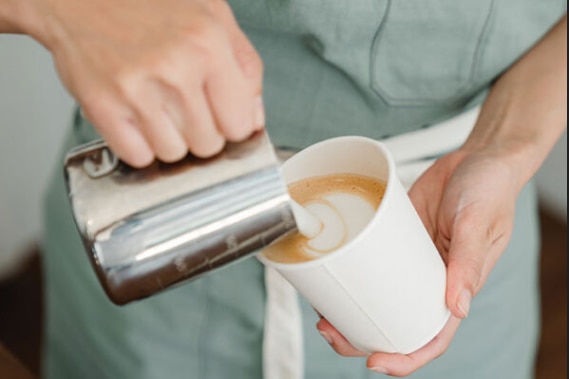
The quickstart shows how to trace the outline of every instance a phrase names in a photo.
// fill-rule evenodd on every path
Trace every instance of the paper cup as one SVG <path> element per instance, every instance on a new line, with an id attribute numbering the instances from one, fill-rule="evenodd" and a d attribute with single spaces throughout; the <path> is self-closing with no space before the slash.
<path id="1" fill-rule="evenodd" d="M 320 258 L 308 262 L 288 264 L 271 261 L 260 253 L 256 256 L 262 263 L 275 269 L 298 290 L 301 295 L 320 313 L 355 347 L 367 353 L 384 352 L 411 353 L 424 345 L 437 335 L 449 318 L 450 313 L 445 303 L 446 279 L 446 267 L 396 174 L 393 159 L 382 143 L 363 137 L 348 136 L 331 139 L 313 145 L 299 152 L 284 163 L 281 171 L 287 184 L 310 177 L 340 173 L 350 173 L 374 177 L 387 183 L 384 197 L 374 217 L 354 239 L 339 249 Z"/>

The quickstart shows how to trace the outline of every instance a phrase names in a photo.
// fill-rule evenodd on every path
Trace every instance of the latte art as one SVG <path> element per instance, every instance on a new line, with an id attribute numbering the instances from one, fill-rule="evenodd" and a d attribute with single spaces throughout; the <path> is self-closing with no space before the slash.
<path id="1" fill-rule="evenodd" d="M 385 183 L 374 178 L 352 174 L 336 174 L 326 176 L 314 177 L 302 180 L 289 185 L 289 191 L 292 198 L 310 212 L 321 220 L 322 226 L 320 232 L 311 238 L 307 238 L 298 233 L 286 236 L 263 251 L 267 258 L 277 262 L 288 263 L 302 262 L 315 259 L 338 249 L 353 239 L 365 227 L 375 214 L 385 191 Z"/>

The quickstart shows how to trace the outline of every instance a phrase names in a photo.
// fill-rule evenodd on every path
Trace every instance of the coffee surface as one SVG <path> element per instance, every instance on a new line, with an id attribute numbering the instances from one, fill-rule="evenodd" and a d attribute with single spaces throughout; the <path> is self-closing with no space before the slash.
<path id="1" fill-rule="evenodd" d="M 307 238 L 299 233 L 292 233 L 280 239 L 265 249 L 262 253 L 270 260 L 283 263 L 298 263 L 316 259 L 336 250 L 354 238 L 365 227 L 375 214 L 384 195 L 386 184 L 382 181 L 375 178 L 359 175 L 342 173 L 308 178 L 289 184 L 289 193 L 294 200 L 320 219 L 322 223 L 322 228 L 318 234 L 311 238 Z"/>

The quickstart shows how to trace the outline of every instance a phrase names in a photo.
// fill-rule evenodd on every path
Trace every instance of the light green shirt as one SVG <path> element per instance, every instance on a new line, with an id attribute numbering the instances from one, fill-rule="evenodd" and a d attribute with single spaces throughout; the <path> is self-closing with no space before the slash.
<path id="1" fill-rule="evenodd" d="M 566 2 L 562 0 L 423 0 L 419 1 L 399 0 L 302 0 L 258 1 L 230 0 L 238 21 L 261 55 L 265 65 L 264 93 L 267 110 L 267 127 L 276 144 L 302 148 L 319 140 L 339 135 L 354 134 L 380 138 L 408 131 L 446 119 L 481 101 L 491 81 L 517 59 L 546 32 L 565 10 Z"/>

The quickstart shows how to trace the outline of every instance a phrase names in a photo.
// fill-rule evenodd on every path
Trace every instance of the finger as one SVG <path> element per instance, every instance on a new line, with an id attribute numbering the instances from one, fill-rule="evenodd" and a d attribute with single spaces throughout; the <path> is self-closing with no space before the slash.
<path id="1" fill-rule="evenodd" d="M 449 320 L 445 326 L 437 336 L 427 344 L 418 350 L 408 355 L 389 353 L 375 353 L 370 356 L 367 363 L 367 367 L 371 370 L 393 376 L 401 377 L 409 375 L 441 355 L 446 351 L 460 324 L 461 319 L 451 316 Z"/>
<path id="2" fill-rule="evenodd" d="M 155 158 L 154 152 L 142 134 L 137 126 L 137 121 L 133 113 L 119 102 L 107 96 L 99 96 L 96 101 L 81 107 L 84 115 L 94 126 L 104 140 L 106 141 L 110 148 L 117 157 L 126 163 L 134 167 L 140 168 L 150 165 Z"/>
<path id="3" fill-rule="evenodd" d="M 254 130 L 253 110 L 254 104 L 254 97 L 249 90 L 244 77 L 231 54 L 226 52 L 224 58 L 219 60 L 224 64 L 216 66 L 207 76 L 206 87 L 206 91 L 208 102 L 213 112 L 217 127 L 227 140 L 235 142 L 241 141 L 247 138 Z"/>
<path id="4" fill-rule="evenodd" d="M 370 355 L 355 348 L 323 317 L 317 324 L 317 329 L 325 340 L 329 343 L 334 350 L 340 355 L 348 357 L 360 357 Z"/>
<path id="5" fill-rule="evenodd" d="M 233 49 L 233 53 L 246 80 L 255 98 L 253 106 L 253 117 L 255 130 L 261 130 L 265 125 L 265 114 L 264 105 L 262 97 L 263 77 L 263 63 L 260 56 L 252 44 L 238 25 L 231 12 L 226 12 L 222 21 L 228 30 L 231 43 Z"/>
<path id="6" fill-rule="evenodd" d="M 238 90 L 241 91 L 242 103 L 245 108 L 241 109 L 240 112 L 249 114 L 246 116 L 240 116 L 246 119 L 250 118 L 251 121 L 243 120 L 243 122 L 252 122 L 249 134 L 246 127 L 238 131 L 237 140 L 242 139 L 243 135 L 248 136 L 252 131 L 261 129 L 265 123 L 265 117 L 264 108 L 262 100 L 262 88 L 263 66 L 261 58 L 255 49 L 241 29 L 236 21 L 229 5 L 224 1 L 213 2 L 221 24 L 226 32 L 230 49 L 227 52 L 227 57 L 228 63 L 227 68 L 239 72 L 239 75 L 234 77 L 233 84 L 237 84 L 243 87 Z M 218 115 L 217 108 L 215 111 L 221 128 L 224 133 L 232 133 L 235 129 L 232 130 L 231 125 L 225 122 L 224 114 Z M 230 75 L 237 75 L 229 70 L 225 70 L 225 74 Z M 233 83 L 226 83 L 228 85 Z"/>
<path id="7" fill-rule="evenodd" d="M 253 94 L 259 96 L 262 92 L 263 64 L 260 56 L 245 34 L 240 28 L 229 6 L 226 2 L 217 2 L 218 6 L 223 7 L 219 13 L 221 21 L 228 33 L 234 56 L 251 89 Z"/>
<path id="8" fill-rule="evenodd" d="M 216 127 L 215 123 L 205 96 L 201 91 L 193 91 L 193 95 L 189 94 L 184 95 L 185 102 L 186 116 L 187 120 L 181 130 L 183 136 L 190 151 L 195 155 L 199 157 L 206 158 L 214 155 L 220 152 L 223 148 L 225 144 L 225 140 Z"/>
<path id="9" fill-rule="evenodd" d="M 499 255 L 495 245 L 497 241 L 492 235 L 491 228 L 487 227 L 488 218 L 470 216 L 467 209 L 455 221 L 449 248 L 447 274 L 447 285 L 446 302 L 453 315 L 463 318 L 468 316 L 471 300 L 481 287 L 487 277 L 490 268 Z M 484 222 L 476 221 L 484 218 Z"/>
<path id="10" fill-rule="evenodd" d="M 175 106 L 171 101 L 171 96 L 167 96 L 167 90 L 157 85 L 146 85 L 141 93 L 134 103 L 136 107 L 137 116 L 140 121 L 140 129 L 156 155 L 159 159 L 165 162 L 175 162 L 185 157 L 188 151 L 186 143 L 176 124 L 176 120 L 180 118 L 175 110 Z"/>

